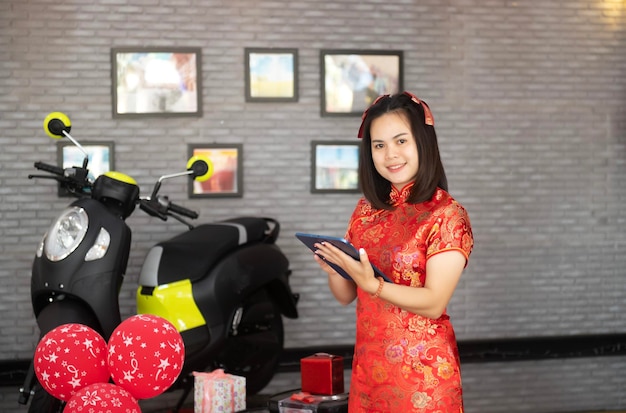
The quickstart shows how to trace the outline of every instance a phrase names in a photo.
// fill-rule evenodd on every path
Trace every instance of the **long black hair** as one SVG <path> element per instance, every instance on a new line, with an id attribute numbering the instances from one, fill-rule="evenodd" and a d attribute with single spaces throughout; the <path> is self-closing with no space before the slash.
<path id="1" fill-rule="evenodd" d="M 412 133 L 416 142 L 419 164 L 414 186 L 411 189 L 407 201 L 411 203 L 418 203 L 430 200 L 438 187 L 448 191 L 447 179 L 440 156 L 433 119 L 427 104 L 408 92 L 404 92 L 392 96 L 386 95 L 378 98 L 364 114 L 359 134 L 362 139 L 359 163 L 359 181 L 364 195 L 375 209 L 394 209 L 390 201 L 391 183 L 379 174 L 374 165 L 372 155 L 370 128 L 372 121 L 385 114 L 390 113 L 403 114 L 409 121 Z"/>

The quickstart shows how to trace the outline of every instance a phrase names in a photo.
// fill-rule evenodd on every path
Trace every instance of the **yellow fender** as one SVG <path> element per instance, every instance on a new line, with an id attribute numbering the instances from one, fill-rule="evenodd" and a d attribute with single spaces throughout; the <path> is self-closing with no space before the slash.
<path id="1" fill-rule="evenodd" d="M 159 316 L 164 318 L 171 322 L 180 333 L 206 324 L 204 317 L 197 306 L 193 297 L 191 280 L 185 279 L 168 284 L 155 287 L 149 294 L 142 293 L 143 287 L 139 287 L 136 294 L 137 304 L 137 312 L 140 314 L 150 314 Z"/>

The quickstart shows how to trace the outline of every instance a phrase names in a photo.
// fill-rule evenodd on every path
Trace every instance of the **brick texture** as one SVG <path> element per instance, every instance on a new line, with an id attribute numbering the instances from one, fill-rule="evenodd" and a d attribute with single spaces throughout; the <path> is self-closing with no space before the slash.
<path id="1" fill-rule="evenodd" d="M 459 339 L 540 336 L 626 332 L 626 208 L 626 100 L 625 5 L 616 1 L 353 0 L 236 1 L 214 0 L 103 0 L 3 0 L 0 4 L 0 295 L 0 360 L 31 357 L 38 333 L 29 302 L 29 271 L 36 244 L 54 216 L 67 204 L 50 181 L 28 181 L 34 161 L 56 162 L 56 148 L 40 127 L 48 111 L 64 111 L 72 118 L 72 135 L 83 140 L 114 140 L 116 168 L 133 176 L 146 193 L 159 175 L 184 169 L 188 143 L 242 143 L 244 147 L 244 198 L 188 199 L 185 180 L 167 182 L 164 189 L 174 201 L 201 212 L 201 222 L 241 215 L 272 216 L 282 222 L 280 244 L 292 264 L 294 290 L 301 294 L 299 320 L 285 320 L 287 347 L 352 343 L 355 306 L 341 307 L 332 299 L 323 276 L 305 248 L 292 236 L 297 230 L 342 235 L 358 194 L 310 194 L 310 140 L 353 140 L 359 125 L 359 117 L 336 118 L 320 117 L 320 49 L 402 49 L 405 57 L 404 85 L 429 103 L 433 111 L 452 194 L 468 208 L 475 232 L 476 248 L 449 308 Z M 623 357 L 470 365 L 464 371 L 468 413 L 626 408 Z M 110 48 L 124 46 L 189 46 L 202 48 L 203 117 L 197 118 L 118 119 L 112 117 Z M 299 54 L 299 101 L 294 103 L 246 103 L 244 97 L 244 51 L 246 47 L 297 47 Z M 127 220 L 133 231 L 133 248 L 120 300 L 124 316 L 132 315 L 139 268 L 150 245 L 185 229 L 175 222 L 164 223 L 137 213 Z M 12 411 L 14 397 L 0 394 L 0 411 Z"/>

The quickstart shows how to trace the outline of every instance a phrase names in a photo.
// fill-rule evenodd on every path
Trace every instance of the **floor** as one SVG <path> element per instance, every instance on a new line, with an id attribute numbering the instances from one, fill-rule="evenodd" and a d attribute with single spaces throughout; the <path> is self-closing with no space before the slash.
<path id="1" fill-rule="evenodd" d="M 282 399 L 282 396 L 287 397 L 292 393 L 300 389 L 294 389 L 278 395 L 262 394 L 248 396 L 247 401 L 247 409 L 239 413 L 278 413 L 277 409 L 269 410 L 268 406 L 270 399 L 276 400 L 278 399 Z M 159 405 L 147 406 L 141 405 L 142 413 L 173 413 L 172 406 L 176 405 L 176 401 L 172 401 L 164 403 L 162 399 Z M 191 395 L 182 408 L 178 413 L 194 413 L 192 396 Z M 558 413 L 626 413 L 626 410 L 612 411 L 607 410 L 599 411 L 582 411 L 562 412 Z M 146 400 L 143 402 L 147 402 L 150 400 Z"/>
<path id="2" fill-rule="evenodd" d="M 257 395 L 248 397 L 247 402 L 247 409 L 239 413 L 253 413 L 273 413 L 275 412 L 268 409 L 268 405 L 269 399 L 273 396 L 267 395 Z M 142 408 L 142 413 L 173 413 L 173 409 L 161 409 L 157 408 L 153 410 Z M 193 404 L 186 403 L 185 406 L 177 413 L 194 413 Z M 626 413 L 626 411 L 621 410 L 619 411 L 594 411 L 592 412 L 586 411 L 568 412 L 571 413 Z"/>
<path id="3" fill-rule="evenodd" d="M 144 400 L 140 401 L 142 413 L 173 413 L 173 407 L 176 406 L 179 396 L 175 394 L 170 395 L 165 394 L 157 398 Z M 25 413 L 27 410 L 25 406 L 17 404 L 17 389 L 12 387 L 0 388 L 0 412 L 5 413 Z M 243 412 L 256 413 L 271 413 L 267 406 L 270 395 L 256 395 L 248 397 L 247 404 L 248 409 Z M 192 398 L 190 397 L 178 413 L 194 413 Z M 614 411 L 581 411 L 569 412 L 570 413 L 626 413 L 624 410 Z"/>
<path id="4" fill-rule="evenodd" d="M 242 412 L 269 413 L 268 406 L 269 401 L 272 396 L 270 395 L 258 394 L 260 395 L 249 396 L 246 401 L 247 409 Z M 156 407 L 151 409 L 146 407 L 142 406 L 142 413 L 173 413 L 173 409 L 169 408 L 162 408 Z M 178 413 L 194 413 L 193 402 L 187 402 L 184 406 Z"/>

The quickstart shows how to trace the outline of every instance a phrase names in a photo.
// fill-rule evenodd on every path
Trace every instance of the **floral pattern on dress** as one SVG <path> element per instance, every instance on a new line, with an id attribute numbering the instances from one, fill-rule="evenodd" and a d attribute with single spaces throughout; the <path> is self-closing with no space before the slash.
<path id="1" fill-rule="evenodd" d="M 356 339 L 349 402 L 349 413 L 407 412 L 438 413 L 463 412 L 461 379 L 459 355 L 453 328 L 446 311 L 436 320 L 411 313 L 358 289 Z M 419 288 L 424 286 L 426 279 L 426 260 L 434 255 L 448 250 L 458 250 L 468 258 L 473 247 L 473 238 L 469 218 L 464 208 L 442 189 L 438 189 L 430 200 L 417 204 L 406 203 L 410 186 L 400 191 L 392 189 L 391 200 L 396 208 L 391 211 L 373 209 L 368 201 L 361 199 L 354 210 L 346 237 L 358 248 L 365 248 L 372 263 L 391 278 L 394 283 Z"/>

